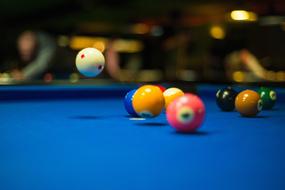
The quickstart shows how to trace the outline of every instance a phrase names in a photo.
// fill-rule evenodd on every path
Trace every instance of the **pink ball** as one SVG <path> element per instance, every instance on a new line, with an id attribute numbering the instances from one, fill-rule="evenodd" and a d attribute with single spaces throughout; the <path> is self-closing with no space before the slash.
<path id="1" fill-rule="evenodd" d="M 205 107 L 201 99 L 197 96 L 193 94 L 187 93 L 183 96 L 179 97 L 172 102 L 170 104 L 167 108 L 166 112 L 167 116 L 167 119 L 170 125 L 180 132 L 193 132 L 198 128 L 200 127 L 204 119 L 205 115 Z"/>

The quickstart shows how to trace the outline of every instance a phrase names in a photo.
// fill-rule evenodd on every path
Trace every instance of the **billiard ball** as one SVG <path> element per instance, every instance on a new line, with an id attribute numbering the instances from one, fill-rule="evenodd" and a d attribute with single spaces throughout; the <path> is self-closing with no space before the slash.
<path id="1" fill-rule="evenodd" d="M 76 59 L 76 66 L 79 72 L 83 75 L 87 77 L 94 77 L 101 73 L 103 71 L 105 64 L 105 59 L 103 55 L 100 51 L 95 48 L 87 48 L 83 49 L 77 54 Z"/>
<path id="2" fill-rule="evenodd" d="M 134 89 L 130 91 L 125 95 L 124 102 L 124 106 L 127 112 L 132 116 L 136 117 L 138 116 L 133 107 L 133 104 L 132 103 L 134 94 L 136 91 L 136 89 Z"/>
<path id="3" fill-rule="evenodd" d="M 151 84 L 154 86 L 158 86 L 156 87 L 160 88 L 160 89 L 163 93 L 166 89 L 163 85 L 157 84 Z M 140 87 L 144 85 L 147 85 L 145 84 L 140 84 L 139 87 Z"/>
<path id="4" fill-rule="evenodd" d="M 218 90 L 216 94 L 216 102 L 219 108 L 224 111 L 230 111 L 234 110 L 235 106 L 235 99 L 238 93 L 231 87 L 229 85 L 229 87 L 221 89 Z"/>
<path id="5" fill-rule="evenodd" d="M 145 118 L 154 117 L 160 114 L 164 106 L 164 99 L 162 91 L 156 86 L 152 85 L 144 85 L 137 89 L 133 96 L 133 107 L 136 113 L 141 117 Z"/>
<path id="6" fill-rule="evenodd" d="M 204 119 L 205 115 L 205 107 L 203 101 L 197 96 L 193 94 L 187 93 L 186 94 L 182 96 L 177 98 L 169 104 L 166 111 L 167 119 L 170 125 L 174 128 L 179 132 L 195 132 L 197 128 L 199 128 L 201 125 Z"/>
<path id="7" fill-rule="evenodd" d="M 260 95 L 256 92 L 252 90 L 244 90 L 237 95 L 235 101 L 235 107 L 238 112 L 243 116 L 250 117 L 256 116 L 262 109 L 263 104 L 261 98 L 260 100 Z"/>
<path id="8" fill-rule="evenodd" d="M 163 94 L 165 101 L 165 108 L 167 108 L 170 103 L 177 98 L 184 95 L 184 93 L 181 89 L 172 87 L 173 88 L 169 88 L 164 91 Z"/>
<path id="9" fill-rule="evenodd" d="M 260 87 L 258 91 L 259 94 L 263 103 L 263 109 L 267 109 L 268 110 L 273 108 L 275 104 L 277 97 L 276 92 L 273 90 L 269 88 L 265 87 Z"/>

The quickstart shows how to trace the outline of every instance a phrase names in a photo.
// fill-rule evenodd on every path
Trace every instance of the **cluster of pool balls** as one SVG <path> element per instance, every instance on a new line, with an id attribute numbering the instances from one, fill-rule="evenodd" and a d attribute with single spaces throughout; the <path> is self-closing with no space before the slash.
<path id="1" fill-rule="evenodd" d="M 242 116 L 249 117 L 253 117 L 257 115 L 260 111 L 265 110 L 269 110 L 273 108 L 275 104 L 277 97 L 276 92 L 270 88 L 266 87 L 261 87 L 256 91 L 249 89 L 238 92 L 230 86 L 222 89 L 219 89 L 216 93 L 216 102 L 219 108 L 223 111 L 233 111 L 235 108 Z"/>
<path id="2" fill-rule="evenodd" d="M 137 89 L 132 90 L 127 93 L 124 100 L 125 109 L 131 116 L 147 118 L 158 116 L 165 108 L 166 110 L 166 116 L 168 123 L 178 131 L 181 132 L 194 132 L 203 122 L 205 114 L 205 106 L 201 99 L 196 95 L 189 93 L 184 93 L 181 89 L 175 88 L 170 88 L 166 89 L 162 86 L 156 85 L 144 85 Z M 272 109 L 276 100 L 276 92 L 269 88 L 261 87 L 257 92 L 253 90 L 245 90 L 238 93 L 238 92 L 231 87 L 228 87 L 223 89 L 218 90 L 216 94 L 216 101 L 218 106 L 224 111 L 233 111 L 235 108 L 242 116 L 251 117 L 255 116 L 263 109 Z M 102 53 L 95 48 L 85 48 L 78 53 L 75 60 L 78 71 L 83 75 L 87 77 L 95 77 L 103 71 L 105 64 L 105 59 Z"/>
<path id="3" fill-rule="evenodd" d="M 137 89 L 133 89 L 126 94 L 124 100 L 124 105 L 126 110 L 132 117 L 136 117 L 149 118 L 155 117 L 162 113 L 165 108 L 166 112 L 166 117 L 169 124 L 173 127 L 179 132 L 193 132 L 200 127 L 204 119 L 205 113 L 205 107 L 203 102 L 197 95 L 189 93 L 184 93 L 181 89 L 173 87 L 166 89 L 162 86 L 158 85 L 143 85 Z"/>

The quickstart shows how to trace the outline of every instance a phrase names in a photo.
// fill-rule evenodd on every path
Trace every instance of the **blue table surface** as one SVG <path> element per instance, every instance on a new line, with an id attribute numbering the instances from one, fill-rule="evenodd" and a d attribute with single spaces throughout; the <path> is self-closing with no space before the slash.
<path id="1" fill-rule="evenodd" d="M 285 103 L 283 98 L 279 98 L 275 108 L 270 111 L 264 111 L 254 118 L 243 118 L 236 112 L 221 112 L 216 106 L 214 96 L 216 87 L 207 85 L 198 87 L 198 92 L 206 106 L 206 118 L 201 128 L 194 134 L 178 134 L 168 125 L 164 113 L 155 119 L 137 120 L 127 116 L 123 106 L 122 97 L 114 97 L 106 99 L 99 98 L 57 99 L 30 99 L 0 102 L 0 190 L 42 190 L 83 189 L 114 190 L 119 189 L 130 190 L 161 189 L 165 190 L 218 189 L 254 189 L 263 190 L 268 189 L 285 190 Z M 284 98 L 284 89 L 277 89 L 277 94 Z M 36 87 L 23 87 L 24 92 L 29 88 L 39 89 Z M 8 92 L 0 88 L 0 92 Z"/>

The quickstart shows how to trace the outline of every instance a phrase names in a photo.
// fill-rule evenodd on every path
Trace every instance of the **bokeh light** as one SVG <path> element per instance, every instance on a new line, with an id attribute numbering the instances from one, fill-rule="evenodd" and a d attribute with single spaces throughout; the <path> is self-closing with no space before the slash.
<path id="1" fill-rule="evenodd" d="M 215 38 L 216 39 L 224 39 L 225 37 L 225 31 L 223 27 L 218 25 L 214 25 L 216 26 L 212 26 L 210 29 L 210 33 L 211 37 Z"/>

